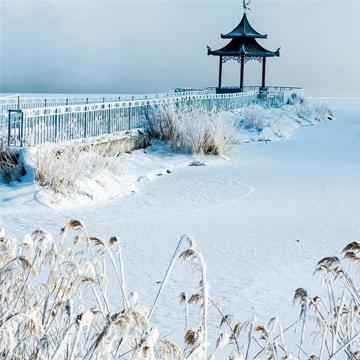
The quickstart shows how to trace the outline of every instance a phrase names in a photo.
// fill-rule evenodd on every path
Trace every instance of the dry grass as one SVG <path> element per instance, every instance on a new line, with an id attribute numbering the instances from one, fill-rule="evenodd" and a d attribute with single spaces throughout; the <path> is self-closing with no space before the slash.
<path id="1" fill-rule="evenodd" d="M 185 353 L 181 347 L 168 338 L 161 338 L 156 328 L 150 326 L 151 318 L 156 308 L 157 302 L 170 275 L 173 266 L 180 256 L 200 270 L 202 302 L 202 321 L 197 330 L 198 338 L 188 342 L 187 352 L 194 354 L 192 358 L 204 358 L 206 350 L 207 336 L 207 293 L 206 268 L 193 240 L 185 236 L 180 240 L 150 311 L 139 301 L 137 293 L 127 293 L 122 256 L 122 246 L 116 237 L 111 237 L 108 241 L 89 236 L 81 222 L 77 220 L 72 220 L 61 231 L 60 238 L 54 239 L 47 231 L 37 230 L 18 241 L 6 235 L 3 229 L 0 234 L 0 358 L 5 359 L 178 359 L 184 359 Z M 108 295 L 109 285 L 113 291 L 117 288 L 119 296 L 115 308 L 111 304 Z M 75 235 L 73 246 L 67 248 L 63 245 L 70 233 Z M 108 277 L 109 271 L 114 274 L 116 281 L 110 285 Z"/>
<path id="2" fill-rule="evenodd" d="M 253 128 L 259 133 L 263 131 L 264 127 L 269 125 L 270 121 L 268 117 L 268 113 L 273 110 L 272 109 L 268 109 L 261 105 L 257 104 L 254 104 L 243 108 L 240 113 L 242 118 L 245 120 L 248 126 Z"/>
<path id="3" fill-rule="evenodd" d="M 239 142 L 238 138 L 239 134 L 256 132 L 261 140 L 264 130 L 280 138 L 289 138 L 299 126 L 313 124 L 319 122 L 333 119 L 334 115 L 327 104 L 321 102 L 308 100 L 297 97 L 292 97 L 288 104 L 277 107 L 273 106 L 268 106 L 264 103 L 253 104 L 232 111 L 232 116 L 221 110 L 209 109 L 205 106 L 199 107 L 164 105 L 150 111 L 148 116 L 150 133 L 152 137 L 166 141 L 173 150 L 188 153 L 217 155 L 228 152 L 232 144 Z"/>
<path id="4" fill-rule="evenodd" d="M 16 153 L 12 152 L 4 146 L 0 138 L 0 176 L 4 181 L 9 182 L 13 180 L 18 180 L 20 175 L 18 173 L 18 156 Z"/>
<path id="5" fill-rule="evenodd" d="M 313 122 L 319 122 L 329 120 L 334 120 L 334 115 L 328 104 L 324 102 L 315 101 L 306 99 L 301 99 L 301 98 L 294 102 L 294 113 L 301 119 Z"/>
<path id="6" fill-rule="evenodd" d="M 322 274 L 327 295 L 323 297 L 311 295 L 303 288 L 295 289 L 294 302 L 300 305 L 300 317 L 293 323 L 284 327 L 278 318 L 274 317 L 266 324 L 258 323 L 255 317 L 247 321 L 237 321 L 229 314 L 223 311 L 221 305 L 210 296 L 206 273 L 206 265 L 192 237 L 185 235 L 181 238 L 175 250 L 156 296 L 149 310 L 144 306 L 136 293 L 129 293 L 126 288 L 124 264 L 122 258 L 122 245 L 115 236 L 107 240 L 89 236 L 80 220 L 71 220 L 62 230 L 59 238 L 55 239 L 46 231 L 38 230 L 26 235 L 19 241 L 7 236 L 3 229 L 0 234 L 0 359 L 97 359 L 154 360 L 237 359 L 345 359 L 354 360 L 359 358 L 360 328 L 360 298 L 359 285 L 360 244 L 355 242 L 346 246 L 343 251 L 346 267 L 337 256 L 320 259 L 315 269 L 316 274 Z M 162 335 L 151 324 L 158 302 L 171 276 L 175 264 L 184 261 L 194 270 L 194 281 L 200 281 L 197 292 L 189 296 L 182 291 L 180 298 L 186 309 L 183 330 L 184 346 Z M 211 329 L 219 333 L 214 344 L 208 344 L 208 313 L 210 309 L 219 315 L 219 330 Z M 118 290 L 118 300 L 114 306 L 109 300 L 108 290 L 111 286 L 112 293 Z M 70 248 L 63 244 L 70 240 L 70 234 L 75 241 Z M 114 274 L 110 280 L 108 273 Z"/>
<path id="7" fill-rule="evenodd" d="M 196 107 L 182 106 L 178 108 L 173 105 L 167 105 L 157 109 L 153 109 L 149 115 L 149 127 L 151 136 L 164 140 L 169 143 L 173 150 L 194 154 L 215 155 L 219 155 L 225 153 L 228 149 L 235 131 L 232 123 L 224 117 L 224 114 L 215 110 L 209 110 L 205 107 Z"/>
<path id="8" fill-rule="evenodd" d="M 118 156 L 106 156 L 106 149 L 103 149 L 101 153 L 84 149 L 82 145 L 76 144 L 63 146 L 46 144 L 48 145 L 38 147 L 35 157 L 35 165 L 36 169 L 35 180 L 42 186 L 48 187 L 56 193 L 62 194 L 66 195 L 74 191 L 74 187 L 79 180 L 86 178 L 91 178 L 106 171 L 109 171 L 116 176 L 120 174 L 122 169 Z"/>
<path id="9" fill-rule="evenodd" d="M 317 123 L 334 119 L 334 115 L 326 103 L 299 98 L 295 96 L 289 104 L 283 105 L 278 107 L 272 106 L 266 106 L 266 104 L 253 104 L 233 111 L 239 120 L 235 124 L 240 138 L 239 142 L 249 140 L 249 134 L 257 134 L 258 138 L 250 137 L 250 141 L 264 141 L 278 138 L 285 139 L 289 138 L 302 126 L 313 125 Z"/>

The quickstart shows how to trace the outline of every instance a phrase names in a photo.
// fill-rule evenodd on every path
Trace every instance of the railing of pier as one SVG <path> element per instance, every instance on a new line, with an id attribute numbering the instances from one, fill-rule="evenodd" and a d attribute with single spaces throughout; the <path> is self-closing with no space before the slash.
<path id="1" fill-rule="evenodd" d="M 258 89 L 248 89 L 241 93 L 217 94 L 211 89 L 200 91 L 184 91 L 162 94 L 143 95 L 124 100 L 115 100 L 102 98 L 100 102 L 96 102 L 94 97 L 89 102 L 89 98 L 76 98 L 77 104 L 69 104 L 65 97 L 66 105 L 62 104 L 63 98 L 54 100 L 55 105 L 49 102 L 45 106 L 23 107 L 19 106 L 7 109 L 7 115 L 2 128 L 0 122 L 0 137 L 10 146 L 33 146 L 48 142 L 59 142 L 116 133 L 122 131 L 146 126 L 150 111 L 170 104 L 177 106 L 185 105 L 191 107 L 201 106 L 210 109 L 230 110 L 242 107 L 257 101 L 261 95 Z M 277 105 L 285 102 L 287 97 L 297 92 L 295 89 L 279 90 L 269 91 L 261 99 L 271 105 Z M 34 97 L 33 104 L 39 104 Z M 25 105 L 32 104 L 28 101 Z"/>
<path id="2" fill-rule="evenodd" d="M 28 96 L 16 95 L 18 94 L 0 97 L 0 133 L 2 128 L 4 128 L 6 119 L 7 119 L 9 110 L 19 110 L 49 107 L 99 103 L 135 100 L 140 100 L 164 98 L 171 98 L 177 95 L 176 91 L 166 93 L 140 94 L 100 95 L 76 95 L 66 96 L 48 95 Z M 215 92 L 215 89 L 208 88 L 203 90 L 191 90 L 191 94 L 203 94 L 211 92 Z M 185 92 L 190 94 L 190 91 Z"/>
<path id="3" fill-rule="evenodd" d="M 164 98 L 171 98 L 179 94 L 176 92 L 169 92 L 167 93 L 139 94 L 104 95 L 101 96 L 97 95 L 81 95 L 65 96 L 47 95 L 31 96 L 13 95 L 0 97 L 0 115 L 7 116 L 7 111 L 17 109 L 30 109 L 47 107 L 86 104 L 100 103 L 133 100 L 140 100 Z M 182 94 L 206 94 L 216 91 L 208 88 L 204 90 L 181 91 Z"/>

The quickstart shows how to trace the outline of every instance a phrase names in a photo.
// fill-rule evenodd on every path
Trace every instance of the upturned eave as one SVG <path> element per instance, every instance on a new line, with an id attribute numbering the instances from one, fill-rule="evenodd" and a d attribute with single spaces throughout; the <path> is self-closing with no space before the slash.
<path id="1" fill-rule="evenodd" d="M 208 55 L 222 56 L 239 57 L 243 55 L 247 57 L 280 57 L 280 47 L 275 51 L 271 51 L 264 48 L 254 39 L 249 39 L 245 41 L 237 38 L 238 39 L 233 39 L 224 47 L 217 50 L 213 50 L 208 47 Z"/>

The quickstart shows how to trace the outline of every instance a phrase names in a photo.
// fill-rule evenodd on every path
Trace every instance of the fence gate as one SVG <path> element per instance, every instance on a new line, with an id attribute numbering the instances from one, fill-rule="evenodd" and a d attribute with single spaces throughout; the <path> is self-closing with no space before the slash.
<path id="1" fill-rule="evenodd" d="M 7 126 L 8 128 L 7 130 L 8 134 L 7 138 L 8 146 L 24 146 L 24 119 L 22 110 L 16 109 L 10 109 L 12 110 L 8 110 L 8 122 Z"/>

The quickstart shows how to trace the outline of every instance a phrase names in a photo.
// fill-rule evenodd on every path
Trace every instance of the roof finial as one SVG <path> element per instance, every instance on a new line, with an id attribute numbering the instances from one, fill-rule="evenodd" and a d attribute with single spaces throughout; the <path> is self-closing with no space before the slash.
<path id="1" fill-rule="evenodd" d="M 252 0 L 243 0 L 243 10 L 245 14 L 246 12 L 246 10 L 251 10 L 249 6 L 251 1 Z"/>

